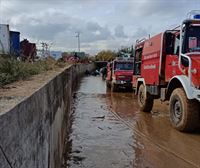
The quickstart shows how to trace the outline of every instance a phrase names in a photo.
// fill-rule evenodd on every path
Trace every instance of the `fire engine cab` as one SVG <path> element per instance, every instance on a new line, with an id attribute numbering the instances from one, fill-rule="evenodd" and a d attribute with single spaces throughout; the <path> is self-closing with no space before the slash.
<path id="1" fill-rule="evenodd" d="M 107 69 L 106 84 L 108 88 L 111 88 L 111 91 L 115 92 L 119 90 L 118 89 L 123 87 L 128 89 L 132 89 L 132 83 L 131 85 L 133 73 L 133 60 L 134 59 L 130 58 L 117 57 L 116 59 L 111 62 L 110 61 L 107 65 Z"/>
<path id="2" fill-rule="evenodd" d="M 148 112 L 152 110 L 154 99 L 160 98 L 163 101 L 169 101 L 170 120 L 173 127 L 180 131 L 192 131 L 199 125 L 200 113 L 199 103 L 200 99 L 200 11 L 191 11 L 188 15 L 188 19 L 184 20 L 180 26 L 171 30 L 167 30 L 148 39 L 137 40 L 135 48 L 134 75 L 133 73 L 132 84 L 133 88 L 138 97 L 138 102 L 141 111 Z"/>

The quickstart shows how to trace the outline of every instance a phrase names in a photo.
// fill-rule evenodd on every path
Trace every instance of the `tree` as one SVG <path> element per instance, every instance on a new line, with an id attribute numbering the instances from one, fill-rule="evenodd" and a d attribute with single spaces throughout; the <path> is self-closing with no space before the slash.
<path id="1" fill-rule="evenodd" d="M 133 46 L 129 47 L 126 47 L 122 46 L 120 50 L 119 48 L 117 55 L 119 56 L 117 57 L 121 57 L 125 54 L 129 54 L 131 56 L 129 57 L 134 57 L 135 50 L 134 50 Z"/>
<path id="2" fill-rule="evenodd" d="M 116 58 L 114 57 L 117 57 L 117 54 L 114 52 L 110 50 L 104 50 L 100 52 L 96 55 L 96 61 L 111 61 Z"/>

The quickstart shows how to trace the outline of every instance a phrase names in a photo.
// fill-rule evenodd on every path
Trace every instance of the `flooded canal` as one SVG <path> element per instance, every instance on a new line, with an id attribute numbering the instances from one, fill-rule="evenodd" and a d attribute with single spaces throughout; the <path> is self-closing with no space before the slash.
<path id="1" fill-rule="evenodd" d="M 125 92 L 116 93 L 112 93 L 106 90 L 105 82 L 99 77 L 85 77 L 82 80 L 79 88 L 74 96 L 73 113 L 71 119 L 72 122 L 69 136 L 67 139 L 67 147 L 64 156 L 63 168 L 129 168 L 135 167 L 144 168 L 185 168 L 200 167 L 200 131 L 192 134 L 181 133 L 173 129 L 170 125 L 168 115 L 168 108 L 166 104 L 162 104 L 156 100 L 152 113 L 143 113 L 138 110 L 137 100 L 132 93 Z"/>

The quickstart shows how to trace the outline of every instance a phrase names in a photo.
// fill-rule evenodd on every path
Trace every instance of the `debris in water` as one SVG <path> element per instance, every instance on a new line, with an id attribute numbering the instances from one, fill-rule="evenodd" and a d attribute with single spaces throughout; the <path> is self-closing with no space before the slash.
<path id="1" fill-rule="evenodd" d="M 100 119 L 105 119 L 105 114 L 104 116 L 97 117 L 93 117 L 91 118 Z"/>
<path id="2" fill-rule="evenodd" d="M 81 151 L 77 150 L 76 150 L 71 153 L 81 153 Z"/>
<path id="3" fill-rule="evenodd" d="M 85 157 L 77 156 L 73 156 L 72 161 L 73 159 L 74 164 L 80 164 L 80 162 L 81 162 L 85 159 L 87 159 Z"/>
<path id="4" fill-rule="evenodd" d="M 100 127 L 99 127 L 98 128 L 102 130 L 104 129 Z"/>

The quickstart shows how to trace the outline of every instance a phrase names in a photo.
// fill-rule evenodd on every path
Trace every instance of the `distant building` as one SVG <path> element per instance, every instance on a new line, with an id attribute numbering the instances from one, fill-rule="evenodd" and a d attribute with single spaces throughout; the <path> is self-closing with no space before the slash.
<path id="1" fill-rule="evenodd" d="M 86 53 L 84 52 L 71 52 L 70 55 L 73 55 L 81 59 L 82 58 L 86 57 Z"/>
<path id="2" fill-rule="evenodd" d="M 14 31 L 10 31 L 10 53 L 11 55 L 19 57 L 20 55 L 20 32 Z"/>
<path id="3" fill-rule="evenodd" d="M 37 54 L 37 50 L 36 45 L 35 43 L 31 43 L 26 39 L 24 39 L 24 40 L 20 42 L 20 53 L 22 57 L 22 60 L 34 61 L 35 58 Z"/>
<path id="4" fill-rule="evenodd" d="M 16 31 L 10 31 L 9 26 L 10 25 L 4 24 L 0 24 L 0 54 L 10 54 L 14 56 L 20 56 L 20 32 Z"/>
<path id="5" fill-rule="evenodd" d="M 0 24 L 0 54 L 9 54 L 10 52 L 10 38 L 9 25 L 4 24 Z"/>
<path id="6" fill-rule="evenodd" d="M 62 59 L 62 52 L 60 51 L 50 51 L 50 56 L 54 58 L 56 60 L 60 59 L 61 57 Z"/>

